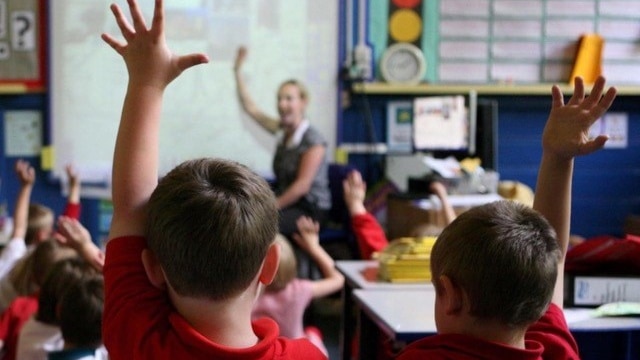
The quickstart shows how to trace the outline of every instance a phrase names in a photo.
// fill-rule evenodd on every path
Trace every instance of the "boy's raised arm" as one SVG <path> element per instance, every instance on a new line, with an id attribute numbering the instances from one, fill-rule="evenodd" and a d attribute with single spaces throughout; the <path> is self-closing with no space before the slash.
<path id="1" fill-rule="evenodd" d="M 27 232 L 30 200 L 33 187 L 35 180 L 35 171 L 26 160 L 18 160 L 15 165 L 16 174 L 20 183 L 20 187 L 16 201 L 14 211 L 14 225 L 11 239 L 19 238 L 24 241 Z"/>
<path id="2" fill-rule="evenodd" d="M 158 177 L 158 135 L 164 88 L 183 71 L 192 66 L 207 62 L 207 57 L 202 54 L 179 56 L 172 53 L 166 43 L 164 33 L 164 13 L 162 0 L 156 0 L 151 26 L 148 28 L 136 0 L 128 0 L 132 23 L 127 20 L 118 5 L 112 4 L 111 8 L 125 41 L 121 42 L 108 34 L 103 34 L 101 38 L 123 57 L 127 68 L 129 79 L 116 141 L 113 164 L 112 195 L 114 210 L 110 234 L 110 238 L 125 235 L 144 235 L 146 221 L 146 204 L 157 183 Z"/>
<path id="3" fill-rule="evenodd" d="M 555 230 L 562 250 L 563 257 L 559 264 L 558 275 L 552 302 L 562 308 L 563 299 L 564 258 L 567 248 L 570 230 L 572 175 L 573 175 L 574 157 L 589 154 L 602 148 L 607 140 L 607 136 L 601 135 L 593 139 L 589 138 L 589 129 L 594 122 L 605 113 L 612 103 L 616 95 L 616 88 L 610 88 L 604 94 L 605 79 L 601 77 L 596 81 L 589 96 L 585 96 L 584 84 L 582 79 L 578 77 L 575 82 L 574 93 L 566 105 L 559 87 L 554 86 L 552 90 L 552 108 L 543 132 L 542 141 L 543 149 L 534 198 L 534 208 L 542 214 L 548 220 Z"/>

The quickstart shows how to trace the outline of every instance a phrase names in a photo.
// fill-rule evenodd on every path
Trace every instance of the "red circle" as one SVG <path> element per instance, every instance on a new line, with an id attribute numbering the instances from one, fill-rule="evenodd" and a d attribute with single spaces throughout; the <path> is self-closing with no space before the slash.
<path id="1" fill-rule="evenodd" d="M 420 0 L 392 0 L 393 4 L 400 8 L 411 8 L 416 6 L 417 5 L 422 1 Z"/>

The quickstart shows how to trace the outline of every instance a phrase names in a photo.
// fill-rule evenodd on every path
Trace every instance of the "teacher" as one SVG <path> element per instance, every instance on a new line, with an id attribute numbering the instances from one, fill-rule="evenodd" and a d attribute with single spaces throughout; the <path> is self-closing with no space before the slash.
<path id="1" fill-rule="evenodd" d="M 272 166 L 275 177 L 275 192 L 280 213 L 279 231 L 289 238 L 297 231 L 296 222 L 300 216 L 309 216 L 323 225 L 331 204 L 331 197 L 328 185 L 327 163 L 326 154 L 327 143 L 323 135 L 305 119 L 305 111 L 309 100 L 306 88 L 298 80 L 287 80 L 280 85 L 277 95 L 278 118 L 267 115 L 259 109 L 249 95 L 241 75 L 241 68 L 247 56 L 247 48 L 239 47 L 234 65 L 234 72 L 238 97 L 244 111 L 263 128 L 274 135 L 279 136 Z"/>

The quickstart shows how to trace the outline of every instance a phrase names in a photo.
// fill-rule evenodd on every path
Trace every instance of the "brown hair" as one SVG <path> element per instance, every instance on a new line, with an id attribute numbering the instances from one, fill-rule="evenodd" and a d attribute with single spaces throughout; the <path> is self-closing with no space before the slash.
<path id="1" fill-rule="evenodd" d="M 87 276 L 93 276 L 98 273 L 91 265 L 78 256 L 58 261 L 46 277 L 40 291 L 38 303 L 38 311 L 35 319 L 47 324 L 58 325 L 57 312 L 59 302 L 64 294 L 70 287 L 81 279 Z"/>
<path id="2" fill-rule="evenodd" d="M 266 181 L 246 167 L 238 163 L 219 159 L 202 158 L 184 162 L 176 167 L 160 180 L 149 201 L 148 242 L 149 249 L 155 254 L 172 288 L 180 295 L 220 300 L 231 297 L 247 288 L 254 279 L 276 234 L 278 221 L 278 213 L 275 197 Z"/>
<path id="3" fill-rule="evenodd" d="M 54 214 L 51 209 L 43 205 L 35 203 L 30 203 L 28 211 L 28 218 L 27 229 L 25 237 L 25 243 L 29 245 L 37 241 L 38 231 L 50 228 L 52 229 L 54 224 Z"/>
<path id="4" fill-rule="evenodd" d="M 470 303 L 472 315 L 481 319 L 491 319 L 499 321 L 510 326 L 525 326 L 534 322 L 541 317 L 551 300 L 556 280 L 558 263 L 561 259 L 561 251 L 553 229 L 541 215 L 527 206 L 510 201 L 500 201 L 473 208 L 463 213 L 443 231 L 436 241 L 431 254 L 431 270 L 437 292 L 439 287 L 438 280 L 441 275 L 446 275 L 466 293 Z"/>
<path id="5" fill-rule="evenodd" d="M 57 262 L 62 259 L 72 257 L 77 255 L 76 251 L 71 248 L 60 245 L 56 239 L 49 239 L 37 244 L 35 249 L 30 253 L 19 261 L 9 274 L 9 279 L 17 293 L 21 296 L 29 295 L 35 291 L 43 284 L 46 277 Z"/>
<path id="6" fill-rule="evenodd" d="M 280 234 L 276 234 L 275 243 L 280 246 L 281 250 L 280 258 L 277 272 L 271 284 L 265 289 L 268 291 L 276 292 L 285 288 L 297 275 L 297 263 L 294 251 L 291 245 L 284 235 Z"/>
<path id="7" fill-rule="evenodd" d="M 59 323 L 63 338 L 66 346 L 72 345 L 76 348 L 98 348 L 102 343 L 102 320 L 104 305 L 104 281 L 102 275 L 96 273 L 95 276 L 90 276 L 79 280 L 70 286 L 60 300 Z"/>

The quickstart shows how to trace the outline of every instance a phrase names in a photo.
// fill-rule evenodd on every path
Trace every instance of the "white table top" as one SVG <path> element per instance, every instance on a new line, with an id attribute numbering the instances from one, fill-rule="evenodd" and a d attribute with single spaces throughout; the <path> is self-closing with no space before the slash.
<path id="1" fill-rule="evenodd" d="M 504 200 L 504 198 L 497 194 L 493 193 L 487 194 L 474 194 L 458 195 L 452 194 L 448 196 L 448 201 L 452 207 L 471 207 L 483 205 L 495 201 Z M 438 197 L 432 194 L 426 198 L 417 200 L 413 203 L 418 207 L 425 210 L 434 209 L 440 209 L 442 205 Z"/>
<path id="2" fill-rule="evenodd" d="M 416 290 L 433 289 L 433 285 L 429 282 L 403 283 L 393 283 L 376 280 L 377 272 L 379 265 L 377 261 L 373 260 L 341 260 L 336 262 L 336 268 L 344 275 L 346 280 L 351 287 L 355 289 L 380 290 Z"/>
<path id="3" fill-rule="evenodd" d="M 434 289 L 409 289 L 379 290 L 373 291 L 360 289 L 353 292 L 354 300 L 378 326 L 387 336 L 396 340 L 407 341 L 412 341 L 437 332 L 434 313 L 435 295 Z"/>
<path id="4" fill-rule="evenodd" d="M 353 292 L 354 300 L 388 336 L 396 340 L 411 341 L 437 332 L 435 322 L 434 312 L 435 292 L 432 288 L 423 288 L 421 289 L 377 289 L 373 291 L 366 289 L 358 289 Z M 570 330 L 579 332 L 590 331 L 621 331 L 640 330 L 640 317 L 596 317 L 591 310 L 569 308 L 564 310 Z"/>

